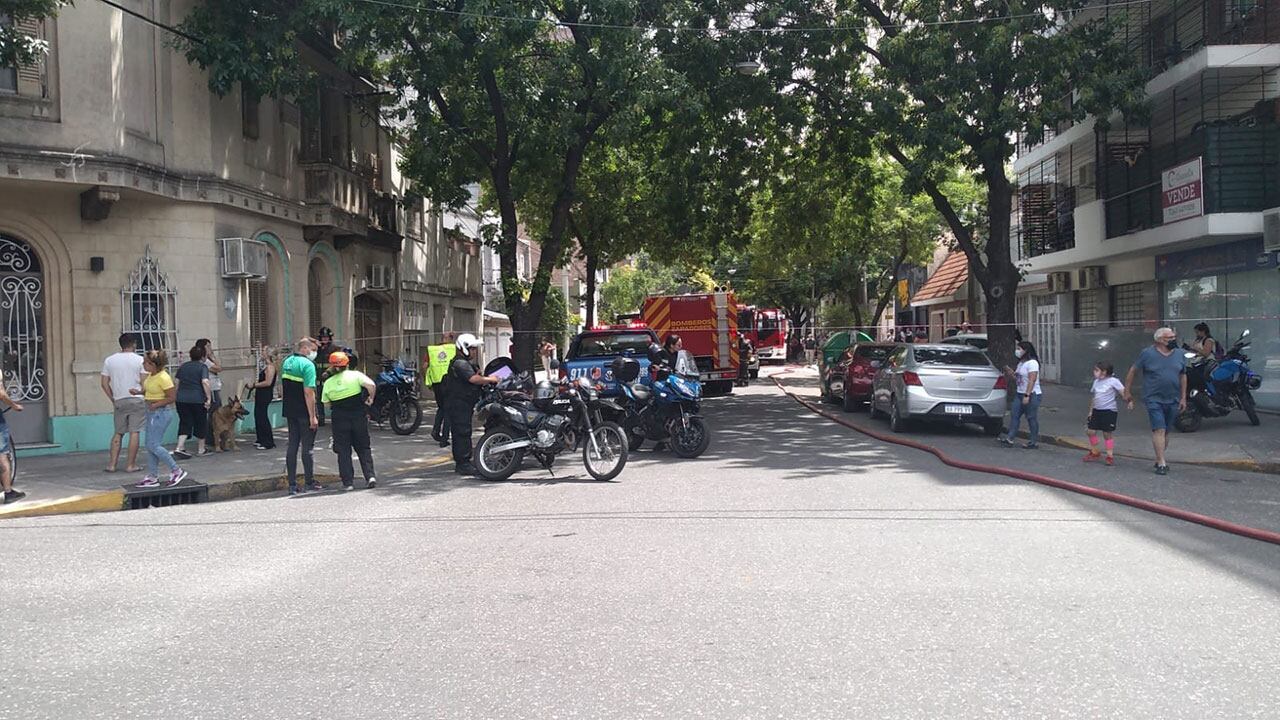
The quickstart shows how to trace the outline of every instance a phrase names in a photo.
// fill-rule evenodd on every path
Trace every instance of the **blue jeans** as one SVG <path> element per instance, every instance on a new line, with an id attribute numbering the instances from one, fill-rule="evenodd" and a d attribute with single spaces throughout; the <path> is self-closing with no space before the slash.
<path id="1" fill-rule="evenodd" d="M 178 470 L 178 465 L 170 453 L 162 444 L 165 432 L 174 419 L 174 412 L 172 406 L 165 406 L 156 410 L 148 410 L 146 414 L 144 446 L 147 451 L 147 458 L 148 476 L 157 476 L 158 465 L 162 460 L 171 471 Z"/>
<path id="2" fill-rule="evenodd" d="M 1012 442 L 1019 429 L 1021 419 L 1024 415 L 1027 420 L 1029 435 L 1028 444 L 1037 445 L 1039 436 L 1038 410 L 1041 404 L 1042 394 L 1035 393 L 1030 395 L 1030 402 L 1024 405 L 1022 400 L 1026 397 L 1025 393 L 1016 395 L 1012 407 L 1008 439 Z"/>

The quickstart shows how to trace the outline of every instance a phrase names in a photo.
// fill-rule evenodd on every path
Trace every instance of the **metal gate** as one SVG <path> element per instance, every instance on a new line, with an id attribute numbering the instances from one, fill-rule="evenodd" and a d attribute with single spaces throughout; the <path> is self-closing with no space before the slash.
<path id="1" fill-rule="evenodd" d="M 0 318 L 3 322 L 3 378 L 5 390 L 12 400 L 25 406 L 23 413 L 11 412 L 6 415 L 14 443 L 40 443 L 48 441 L 48 390 L 47 386 L 43 275 L 39 260 L 28 244 L 16 238 L 0 235 Z"/>
<path id="2" fill-rule="evenodd" d="M 1038 303 L 1034 310 L 1034 320 L 1031 341 L 1035 346 L 1039 357 L 1041 378 L 1046 381 L 1058 381 L 1060 370 L 1060 336 L 1059 315 L 1056 295 L 1048 295 L 1045 300 L 1037 299 Z"/>

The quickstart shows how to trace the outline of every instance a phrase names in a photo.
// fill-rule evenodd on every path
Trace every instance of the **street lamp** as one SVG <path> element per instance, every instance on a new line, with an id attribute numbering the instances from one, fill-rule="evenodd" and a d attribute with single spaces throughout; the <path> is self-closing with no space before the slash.
<path id="1" fill-rule="evenodd" d="M 761 70 L 761 63 L 755 60 L 746 60 L 734 64 L 733 67 L 736 72 L 745 76 L 754 76 Z"/>

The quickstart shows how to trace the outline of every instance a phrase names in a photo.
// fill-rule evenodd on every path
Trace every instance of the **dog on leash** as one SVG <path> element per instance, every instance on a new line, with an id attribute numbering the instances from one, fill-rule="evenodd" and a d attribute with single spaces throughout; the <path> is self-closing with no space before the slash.
<path id="1" fill-rule="evenodd" d="M 219 407 L 213 414 L 212 423 L 214 446 L 220 452 L 231 450 L 236 450 L 236 422 L 240 419 L 246 417 L 248 413 L 238 396 L 233 396 L 226 405 Z"/>

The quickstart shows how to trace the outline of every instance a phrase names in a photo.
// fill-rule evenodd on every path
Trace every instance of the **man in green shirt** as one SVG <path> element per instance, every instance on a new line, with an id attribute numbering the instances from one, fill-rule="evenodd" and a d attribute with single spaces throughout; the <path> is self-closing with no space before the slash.
<path id="1" fill-rule="evenodd" d="M 298 494 L 297 473 L 297 459 L 300 450 L 304 469 L 304 486 L 306 490 L 318 491 L 324 489 L 314 479 L 313 447 L 318 426 L 316 389 L 316 368 L 317 346 L 316 341 L 310 338 L 302 338 L 297 343 L 295 353 L 285 360 L 280 371 L 282 390 L 282 413 L 287 422 L 288 442 L 286 457 L 286 468 L 290 495 Z"/>
<path id="2" fill-rule="evenodd" d="M 351 455 L 353 448 L 359 458 L 367 489 L 376 487 L 375 471 L 371 450 L 366 407 L 373 403 L 376 393 L 376 383 L 366 375 L 350 368 L 350 358 L 345 352 L 340 351 L 330 354 L 329 363 L 335 372 L 324 383 L 321 401 L 329 406 L 333 437 L 333 449 L 337 453 L 340 479 L 345 490 L 353 489 L 354 470 Z"/>

